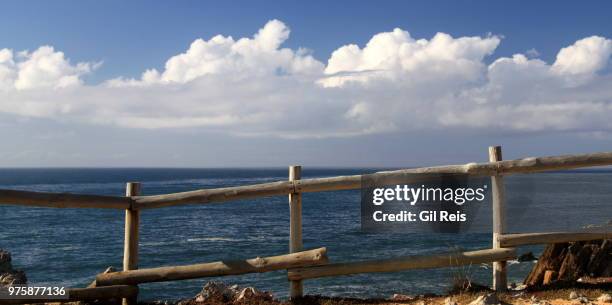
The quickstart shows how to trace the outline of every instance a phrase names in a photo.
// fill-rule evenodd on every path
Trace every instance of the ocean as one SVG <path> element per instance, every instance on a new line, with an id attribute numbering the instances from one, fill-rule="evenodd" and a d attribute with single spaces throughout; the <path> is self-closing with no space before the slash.
<path id="1" fill-rule="evenodd" d="M 289 226 L 289 210 L 287 196 L 272 197 L 204 205 L 188 205 L 143 211 L 141 215 L 140 244 L 140 268 L 188 264 L 283 254 L 288 252 Z M 83 287 L 91 282 L 96 274 L 111 266 L 122 268 L 124 212 L 116 210 L 39 208 L 18 206 L 0 205 L 0 247 L 12 253 L 14 267 L 25 271 L 31 285 Z M 491 247 L 491 234 L 482 232 L 454 234 L 426 233 L 363 233 L 360 228 L 360 192 L 356 190 L 303 194 L 303 237 L 305 249 L 326 246 L 330 262 L 389 258 L 401 256 L 487 248 Z M 287 179 L 287 169 L 57 169 L 0 169 L 0 188 L 37 191 L 114 195 L 124 195 L 127 181 L 140 181 L 145 195 L 260 183 Z M 587 225 L 607 223 L 612 217 L 612 170 L 585 170 L 509 176 L 505 180 L 509 207 L 517 217 L 508 223 L 511 232 L 550 231 L 562 229 L 577 229 Z M 395 293 L 411 294 L 444 293 L 449 289 L 454 278 L 468 276 L 473 282 L 491 284 L 491 269 L 487 264 L 457 268 L 433 269 L 334 277 L 304 281 L 305 293 L 335 296 L 388 297 Z M 286 271 L 140 285 L 140 300 L 177 299 L 191 297 L 198 293 L 206 282 L 214 280 L 273 292 L 276 297 L 285 298 L 289 292 Z M 319 169 L 303 168 L 302 178 L 372 173 L 377 169 Z M 535 262 L 509 262 L 509 282 L 521 283 Z M 543 246 L 518 247 L 519 254 L 531 251 L 538 255 Z"/>

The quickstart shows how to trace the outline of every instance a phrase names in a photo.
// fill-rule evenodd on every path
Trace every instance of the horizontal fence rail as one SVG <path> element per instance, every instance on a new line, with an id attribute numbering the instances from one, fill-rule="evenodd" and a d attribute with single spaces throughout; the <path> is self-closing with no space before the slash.
<path id="1" fill-rule="evenodd" d="M 454 267 L 464 265 L 486 263 L 495 261 L 508 260 L 516 258 L 516 251 L 512 248 L 500 248 L 448 254 L 411 256 L 389 259 L 330 264 L 319 266 L 301 268 L 290 270 L 288 276 L 290 280 L 296 280 L 363 273 L 369 273 L 392 272 L 403 270 L 433 268 Z"/>
<path id="2" fill-rule="evenodd" d="M 545 244 L 554 243 L 561 243 L 579 241 L 584 241 L 606 239 L 612 239 L 612 232 L 608 231 L 609 232 L 559 232 L 537 233 L 504 234 L 497 237 L 502 247 L 511 247 L 523 245 Z"/>
<path id="3" fill-rule="evenodd" d="M 308 266 L 327 263 L 326 248 L 316 249 L 271 257 L 258 258 L 236 261 L 226 261 L 200 264 L 181 266 L 164 267 L 134 270 L 118 272 L 103 273 L 96 276 L 96 285 L 101 286 L 126 284 L 133 285 L 141 283 L 179 280 L 230 275 L 236 275 L 250 273 L 258 273 L 292 268 Z"/>
<path id="4" fill-rule="evenodd" d="M 287 195 L 294 192 L 294 181 L 280 181 L 275 182 L 242 186 L 211 189 L 197 190 L 163 195 L 143 196 L 138 196 L 132 197 L 136 209 L 158 208 L 184 204 L 221 202 L 244 199 L 282 195 Z"/>
<path id="5" fill-rule="evenodd" d="M 131 199 L 126 197 L 107 196 L 97 195 L 89 195 L 65 193 L 55 193 L 9 190 L 0 190 L 0 203 L 42 207 L 63 208 L 93 208 L 116 209 L 129 209 L 131 205 Z"/>
<path id="6" fill-rule="evenodd" d="M 319 192 L 357 189 L 361 188 L 362 175 L 352 175 L 350 176 L 343 176 L 286 181 L 259 184 L 244 186 L 200 190 L 162 195 L 132 197 L 137 209 L 154 208 L 193 203 L 209 203 L 278 195 L 287 195 L 291 193 Z M 484 163 L 470 163 L 462 165 L 456 165 L 429 167 L 379 172 L 372 174 L 375 178 L 383 178 L 391 182 L 395 180 L 399 182 L 404 181 L 409 176 L 416 174 L 466 174 L 474 176 L 492 176 L 569 169 L 585 167 L 612 165 L 612 152 L 532 158 Z"/>
<path id="7" fill-rule="evenodd" d="M 122 197 L 116 196 L 84 195 L 65 193 L 48 193 L 10 190 L 0 190 L 0 203 L 63 208 L 94 208 L 137 209 L 158 208 L 184 204 L 209 203 L 298 193 L 332 191 L 357 189 L 361 188 L 362 175 L 352 175 L 289 181 L 282 181 L 244 186 L 197 190 L 163 195 Z M 428 167 L 379 172 L 372 174 L 377 178 L 383 178 L 391 182 L 395 180 L 402 181 L 411 175 L 428 173 L 433 174 L 466 174 L 474 176 L 488 176 L 527 173 L 587 167 L 612 165 L 612 152 L 544 157 L 535 157 L 495 162 Z"/>

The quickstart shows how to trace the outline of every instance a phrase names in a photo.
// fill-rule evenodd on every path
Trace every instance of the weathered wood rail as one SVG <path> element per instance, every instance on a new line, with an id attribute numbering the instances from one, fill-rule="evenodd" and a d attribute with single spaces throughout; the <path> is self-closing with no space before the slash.
<path id="1" fill-rule="evenodd" d="M 300 193 L 333 191 L 357 189 L 361 188 L 362 175 L 343 176 L 272 182 L 252 185 L 199 190 L 161 195 L 121 197 L 116 196 L 85 195 L 65 193 L 50 193 L 8 190 L 0 190 L 0 203 L 9 204 L 64 208 L 85 208 L 144 209 L 165 207 L 184 204 L 202 204 Z M 612 152 L 601 153 L 542 157 L 531 157 L 522 159 L 482 163 L 470 163 L 459 165 L 438 166 L 378 172 L 370 175 L 382 177 L 389 181 L 404 181 L 408 175 L 428 173 L 443 174 L 467 174 L 473 176 L 491 176 L 530 173 L 612 165 Z"/>
<path id="2" fill-rule="evenodd" d="M 492 249 L 466 252 L 435 255 L 424 255 L 403 257 L 378 260 L 363 261 L 331 264 L 290 270 L 288 276 L 290 280 L 299 280 L 324 277 L 355 274 L 362 273 L 371 273 L 392 272 L 404 270 L 452 267 L 474 264 L 487 263 L 498 260 L 508 260 L 517 258 L 515 249 L 509 248 L 503 248 L 501 249 Z"/>
<path id="3" fill-rule="evenodd" d="M 0 203 L 5 204 L 59 208 L 90 208 L 113 209 L 128 209 L 132 204 L 133 200 L 130 198 L 110 196 L 90 195 L 86 195 L 66 193 L 53 193 L 11 190 L 0 190 Z"/>
<path id="4" fill-rule="evenodd" d="M 132 198 L 137 209 L 157 208 L 183 204 L 223 202 L 227 201 L 270 196 L 285 195 L 292 193 L 303 193 L 360 189 L 362 175 L 352 175 L 334 177 L 307 179 L 292 181 L 283 181 L 243 186 L 198 190 L 164 195 L 144 196 L 136 196 Z M 379 172 L 371 175 L 385 178 L 386 181 L 404 181 L 409 175 L 426 173 L 439 174 L 467 174 L 473 176 L 490 176 L 529 173 L 587 167 L 612 165 L 612 152 L 545 157 L 482 163 L 471 163 L 460 165 L 438 166 Z"/>
<path id="5" fill-rule="evenodd" d="M 583 241 L 605 239 L 612 239 L 612 232 L 608 231 L 602 231 L 598 232 L 558 232 L 536 233 L 506 234 L 498 236 L 499 243 L 503 247 L 512 247 L 522 245 L 544 244 L 551 243 L 563 243 L 577 241 Z"/>
<path id="6" fill-rule="evenodd" d="M 96 286 L 121 285 L 133 285 L 143 283 L 181 280 L 208 277 L 232 275 L 237 275 L 249 273 L 260 273 L 264 272 L 323 264 L 327 263 L 326 248 L 313 249 L 313 250 L 297 252 L 289 254 L 270 257 L 247 259 L 249 260 L 226 261 L 180 266 L 162 267 L 119 272 L 103 273 L 96 276 Z"/>
<path id="7" fill-rule="evenodd" d="M 290 282 L 290 295 L 293 299 L 303 295 L 303 280 L 312 278 L 374 272 L 387 272 L 423 268 L 451 267 L 460 265 L 493 262 L 493 287 L 499 291 L 506 290 L 505 261 L 517 257 L 513 247 L 522 245 L 612 238 L 610 232 L 564 232 L 509 234 L 505 230 L 505 201 L 503 176 L 509 175 L 612 165 L 612 152 L 531 158 L 502 161 L 501 147 L 489 147 L 489 162 L 417 168 L 379 172 L 369 175 L 389 183 L 401 183 L 417 174 L 465 174 L 473 176 L 490 176 L 492 180 L 493 226 L 492 249 L 436 255 L 429 255 L 356 262 L 328 264 L 325 248 L 302 251 L 302 193 L 360 189 L 363 176 L 357 175 L 307 179 L 301 179 L 301 166 L 290 166 L 288 180 L 251 185 L 197 190 L 170 194 L 147 196 L 140 195 L 140 183 L 132 182 L 127 184 L 125 197 L 7 190 L 0 190 L 0 204 L 61 208 L 97 208 L 125 210 L 125 233 L 123 271 L 115 272 L 109 270 L 96 276 L 96 280 L 87 288 L 70 290 L 71 300 L 123 298 L 125 305 L 137 303 L 138 284 L 159 281 L 168 281 L 213 276 L 230 275 L 287 269 Z M 281 195 L 289 195 L 290 222 L 289 254 L 272 257 L 233 262 L 218 262 L 193 265 L 138 269 L 138 254 L 139 222 L 141 210 L 188 204 L 203 204 Z M 15 300 L 16 304 L 23 300 Z"/>

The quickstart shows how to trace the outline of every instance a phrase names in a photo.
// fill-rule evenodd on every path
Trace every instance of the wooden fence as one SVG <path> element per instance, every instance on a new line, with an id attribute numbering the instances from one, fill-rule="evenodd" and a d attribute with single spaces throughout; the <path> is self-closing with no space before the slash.
<path id="1" fill-rule="evenodd" d="M 489 147 L 489 162 L 418 168 L 378 172 L 370 175 L 390 183 L 400 183 L 415 174 L 466 174 L 472 176 L 490 176 L 492 180 L 492 213 L 493 218 L 492 249 L 436 255 L 415 256 L 343 263 L 328 263 L 325 248 L 302 251 L 302 193 L 360 189 L 362 176 L 358 175 L 308 179 L 301 179 L 301 166 L 290 166 L 288 181 L 282 181 L 242 186 L 198 190 L 162 195 L 146 196 L 140 195 L 140 184 L 134 181 L 127 184 L 125 197 L 36 192 L 9 190 L 0 190 L 0 204 L 7 204 L 61 208 L 100 208 L 125 210 L 125 230 L 123 272 L 108 271 L 97 275 L 95 281 L 86 288 L 74 289 L 71 299 L 76 298 L 84 299 L 120 297 L 124 299 L 124 304 L 134 304 L 137 300 L 137 284 L 161 281 L 169 281 L 214 276 L 231 275 L 287 269 L 290 283 L 290 296 L 295 299 L 303 295 L 303 279 L 375 272 L 388 272 L 424 268 L 435 268 L 493 262 L 493 288 L 498 291 L 507 290 L 506 261 L 516 258 L 515 246 L 524 245 L 612 238 L 610 232 L 565 232 L 510 234 L 505 231 L 505 195 L 503 177 L 511 174 L 528 173 L 612 165 L 612 152 L 519 159 L 502 161 L 501 146 Z M 289 253 L 273 257 L 257 258 L 241 261 L 224 261 L 191 265 L 138 269 L 139 218 L 141 210 L 188 204 L 201 204 L 280 195 L 289 196 L 290 218 Z"/>

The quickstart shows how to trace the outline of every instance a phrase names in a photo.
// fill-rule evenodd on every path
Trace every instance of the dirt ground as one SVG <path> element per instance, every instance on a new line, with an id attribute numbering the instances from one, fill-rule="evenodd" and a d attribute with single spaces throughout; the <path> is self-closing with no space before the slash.
<path id="1" fill-rule="evenodd" d="M 447 298 L 459 305 L 467 305 L 482 295 L 486 295 L 488 292 L 471 292 L 458 294 L 441 296 L 417 296 L 401 299 L 367 299 L 345 298 L 335 298 L 319 296 L 308 296 L 295 302 L 266 299 L 251 299 L 237 302 L 220 300 L 206 300 L 202 302 L 198 302 L 190 300 L 177 303 L 183 305 L 227 305 L 231 304 L 240 305 L 288 305 L 292 304 L 299 305 L 396 305 L 404 304 L 425 305 L 448 305 Z M 598 297 L 605 293 L 612 293 L 609 289 L 556 289 L 551 290 L 528 292 L 513 291 L 497 295 L 501 304 L 507 304 L 530 305 L 536 304 L 545 305 L 573 305 L 586 304 L 609 305 L 612 303 L 608 303 L 597 301 Z M 586 298 L 586 303 L 577 299 L 569 300 L 571 292 L 575 292 L 579 296 Z"/>

